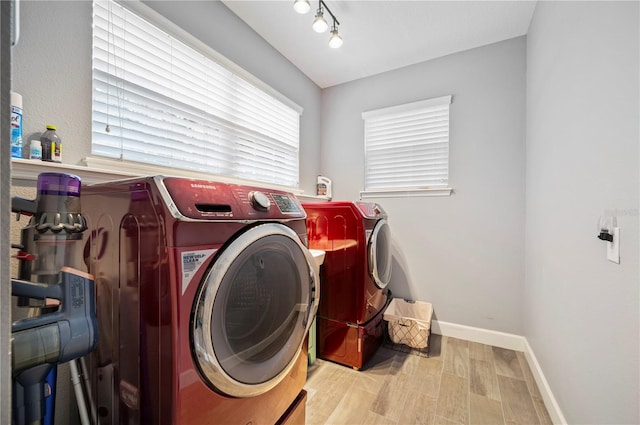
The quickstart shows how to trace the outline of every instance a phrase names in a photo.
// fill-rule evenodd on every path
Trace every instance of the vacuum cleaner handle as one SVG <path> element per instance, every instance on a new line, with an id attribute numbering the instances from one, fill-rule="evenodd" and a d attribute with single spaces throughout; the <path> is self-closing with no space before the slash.
<path id="1" fill-rule="evenodd" d="M 65 266 L 60 272 L 61 280 L 59 285 L 46 285 L 16 280 L 12 280 L 12 295 L 41 299 L 52 298 L 61 300 L 60 309 L 56 312 L 17 321 L 12 324 L 13 372 L 14 376 L 23 370 L 42 363 L 63 363 L 82 356 L 92 351 L 97 343 L 98 334 L 95 308 L 93 276 Z"/>
<path id="2" fill-rule="evenodd" d="M 60 300 L 64 297 L 62 285 L 52 285 L 16 279 L 12 279 L 12 295 L 35 299 L 46 300 L 46 298 Z M 38 325 L 31 325 L 33 321 L 29 322 L 31 319 L 25 319 L 14 322 L 12 326 L 12 331 L 17 331 Z M 35 317 L 32 319 L 45 319 L 46 323 L 50 323 L 52 319 L 48 315 Z"/>
<path id="3" fill-rule="evenodd" d="M 35 200 L 29 200 L 24 198 L 18 197 L 12 197 L 11 204 L 12 212 L 24 214 L 28 215 L 32 215 L 36 214 L 37 208 L 37 204 Z"/>

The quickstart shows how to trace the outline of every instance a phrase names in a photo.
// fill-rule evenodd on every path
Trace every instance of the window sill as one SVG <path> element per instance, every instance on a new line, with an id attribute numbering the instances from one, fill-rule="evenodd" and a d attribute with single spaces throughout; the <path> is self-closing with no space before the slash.
<path id="1" fill-rule="evenodd" d="M 103 169 L 79 165 L 72 165 L 68 164 L 16 158 L 11 158 L 11 176 L 13 182 L 20 181 L 36 181 L 39 174 L 45 172 L 54 172 L 74 174 L 81 178 L 81 181 L 86 184 L 98 183 L 139 176 L 139 173 L 132 173 L 119 170 Z"/>
<path id="2" fill-rule="evenodd" d="M 297 194 L 296 197 L 302 202 L 326 202 L 331 201 L 331 198 L 330 198 L 326 196 L 315 195 L 311 195 Z"/>
<path id="3" fill-rule="evenodd" d="M 162 175 L 211 180 L 228 183 L 249 185 L 259 187 L 278 189 L 298 195 L 303 193 L 302 189 L 281 186 L 262 182 L 251 181 L 223 176 L 173 168 L 94 157 L 88 157 L 83 160 L 88 165 L 72 165 L 68 164 L 16 158 L 11 159 L 12 166 L 11 171 L 12 181 L 36 181 L 39 174 L 45 172 L 51 172 L 68 173 L 76 175 L 80 178 L 83 184 L 93 184 L 150 175 Z"/>
<path id="4" fill-rule="evenodd" d="M 399 190 L 368 190 L 360 192 L 360 199 L 385 198 L 417 197 L 445 196 L 449 196 L 453 193 L 453 189 L 449 187 L 444 188 L 415 189 Z"/>

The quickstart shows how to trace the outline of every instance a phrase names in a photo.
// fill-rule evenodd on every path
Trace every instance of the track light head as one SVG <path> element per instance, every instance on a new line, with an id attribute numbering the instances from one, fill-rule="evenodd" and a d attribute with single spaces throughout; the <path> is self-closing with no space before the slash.
<path id="1" fill-rule="evenodd" d="M 337 28 L 337 27 L 334 22 L 329 40 L 329 46 L 332 48 L 337 48 L 341 47 L 343 43 L 343 39 L 342 38 L 339 34 Z"/>
<path id="2" fill-rule="evenodd" d="M 293 6 L 296 12 L 301 13 L 299 14 L 304 14 L 308 13 L 311 8 L 311 6 L 309 2 L 309 0 L 295 0 Z"/>
<path id="3" fill-rule="evenodd" d="M 319 8 L 315 16 L 315 18 L 312 25 L 313 30 L 319 33 L 325 32 L 328 28 L 329 26 L 323 15 L 323 12 L 321 8 Z"/>

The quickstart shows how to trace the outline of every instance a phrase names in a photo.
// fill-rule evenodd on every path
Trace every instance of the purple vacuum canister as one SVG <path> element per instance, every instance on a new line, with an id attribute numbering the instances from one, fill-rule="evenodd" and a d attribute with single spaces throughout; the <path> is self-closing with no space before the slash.
<path id="1" fill-rule="evenodd" d="M 49 232 L 73 234 L 83 232 L 86 228 L 86 222 L 81 213 L 80 193 L 81 181 L 79 177 L 71 174 L 59 173 L 41 173 L 38 177 L 35 222 L 37 232 L 41 234 Z"/>
<path id="2" fill-rule="evenodd" d="M 25 251 L 35 254 L 35 261 L 24 262 L 20 274 L 22 279 L 49 284 L 54 284 L 58 283 L 61 267 L 74 267 L 79 268 L 78 260 L 82 247 L 82 232 L 87 229 L 87 223 L 81 212 L 80 190 L 81 186 L 81 179 L 75 175 L 60 173 L 42 173 L 38 176 L 35 212 L 30 221 L 29 225 L 22 230 L 22 239 Z"/>
<path id="3" fill-rule="evenodd" d="M 42 173 L 38 175 L 37 187 L 38 195 L 72 196 L 79 197 L 80 193 L 81 179 L 76 175 L 61 173 Z"/>

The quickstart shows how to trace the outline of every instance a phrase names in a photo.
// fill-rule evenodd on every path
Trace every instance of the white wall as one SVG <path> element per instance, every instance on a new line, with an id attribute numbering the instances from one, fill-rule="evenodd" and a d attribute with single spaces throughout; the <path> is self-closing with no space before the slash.
<path id="1" fill-rule="evenodd" d="M 640 424 L 639 405 L 639 253 L 638 248 L 639 142 L 639 2 L 538 2 L 527 39 L 526 264 L 524 300 L 525 333 L 568 422 L 578 424 Z M 604 243 L 596 238 L 598 217 L 606 212 L 615 212 L 621 231 L 621 265 L 606 261 Z"/>
<path id="2" fill-rule="evenodd" d="M 25 141 L 33 134 L 42 132 L 47 124 L 56 124 L 63 141 L 63 162 L 69 164 L 81 164 L 84 157 L 91 154 L 91 28 L 92 1 L 22 1 L 21 6 L 21 40 L 13 52 L 13 89 L 23 95 Z M 307 193 L 315 193 L 315 179 L 319 170 L 320 136 L 320 111 L 321 89 L 310 80 L 220 2 L 157 1 L 145 3 L 209 45 L 214 49 L 304 108 L 301 120 L 300 173 L 300 186 Z"/>
<path id="3" fill-rule="evenodd" d="M 323 93 L 321 172 L 334 180 L 334 199 L 357 200 L 363 187 L 363 111 L 451 94 L 450 180 L 455 192 L 451 197 L 383 198 L 377 200 L 389 213 L 394 243 L 394 271 L 390 287 L 396 296 L 432 302 L 439 320 L 518 334 L 522 334 L 521 316 L 524 249 L 525 38 L 521 37 L 467 51 L 326 89 Z"/>

